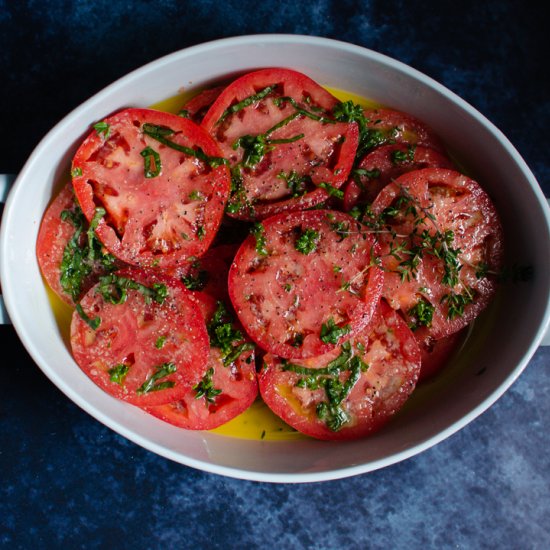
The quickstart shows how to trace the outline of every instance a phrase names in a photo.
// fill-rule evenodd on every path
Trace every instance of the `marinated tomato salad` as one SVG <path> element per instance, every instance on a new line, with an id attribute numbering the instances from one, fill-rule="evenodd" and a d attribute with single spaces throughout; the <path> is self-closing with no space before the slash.
<path id="1" fill-rule="evenodd" d="M 54 199 L 43 216 L 37 242 L 37 257 L 45 282 L 73 310 L 69 340 L 76 363 L 102 390 L 169 423 L 190 430 L 216 429 L 239 415 L 260 399 L 290 427 L 312 438 L 331 440 L 363 437 L 380 428 L 405 404 L 419 382 L 438 373 L 463 337 L 464 330 L 488 304 L 496 290 L 503 259 L 502 228 L 495 208 L 485 190 L 456 166 L 438 136 L 422 122 L 403 112 L 385 108 L 368 109 L 352 101 L 342 101 L 304 74 L 284 68 L 268 68 L 252 72 L 198 94 L 184 104 L 177 115 L 154 109 L 126 108 L 96 123 L 72 159 L 71 180 Z"/>

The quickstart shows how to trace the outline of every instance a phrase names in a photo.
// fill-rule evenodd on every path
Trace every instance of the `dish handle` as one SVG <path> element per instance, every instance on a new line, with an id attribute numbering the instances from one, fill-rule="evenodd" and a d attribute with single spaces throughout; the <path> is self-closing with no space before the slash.
<path id="1" fill-rule="evenodd" d="M 13 174 L 0 174 L 0 220 L 1 220 L 3 212 L 4 205 L 6 201 L 9 191 L 14 180 L 16 176 Z M 7 324 L 11 324 L 7 311 L 5 307 L 2 292 L 1 285 L 0 288 L 0 324 L 4 325 Z"/>
<path id="2" fill-rule="evenodd" d="M 0 219 L 3 211 L 3 207 L 5 203 L 11 186 L 16 177 L 14 174 L 0 174 Z M 5 307 L 1 290 L 1 285 L 0 287 L 0 324 L 4 325 L 11 324 L 7 311 Z M 541 342 L 541 346 L 550 346 L 550 329 L 549 327 Z M 547 200 L 550 207 L 550 200 L 548 197 Z"/>

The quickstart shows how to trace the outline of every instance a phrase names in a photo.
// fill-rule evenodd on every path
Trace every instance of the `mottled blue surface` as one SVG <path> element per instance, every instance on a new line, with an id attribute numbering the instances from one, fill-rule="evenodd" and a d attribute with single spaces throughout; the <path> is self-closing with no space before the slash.
<path id="1" fill-rule="evenodd" d="M 229 479 L 187 468 L 157 456 L 129 442 L 84 413 L 53 386 L 29 358 L 11 327 L 0 327 L 4 356 L 0 381 L 0 548 L 259 548 L 263 547 L 323 549 L 362 548 L 550 548 L 550 371 L 550 348 L 540 349 L 519 379 L 493 407 L 457 434 L 424 453 L 399 464 L 372 473 L 338 481 L 300 485 L 275 485 Z M 0 172 L 17 172 L 41 137 L 73 108 L 112 81 L 147 62 L 184 47 L 217 38 L 264 32 L 312 34 L 345 40 L 374 49 L 412 65 L 459 94 L 496 124 L 511 140 L 532 169 L 548 197 L 550 193 L 547 129 L 550 121 L 546 18 L 541 9 L 511 1 L 457 2 L 444 8 L 442 2 L 263 1 L 115 2 L 0 2 L 1 127 Z M 16 360 L 6 360 L 9 351 Z"/>

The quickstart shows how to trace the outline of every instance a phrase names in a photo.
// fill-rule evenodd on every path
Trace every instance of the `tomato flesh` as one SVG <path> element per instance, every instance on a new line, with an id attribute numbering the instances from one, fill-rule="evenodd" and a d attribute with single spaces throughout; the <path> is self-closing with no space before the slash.
<path id="1" fill-rule="evenodd" d="M 346 213 L 326 210 L 314 210 L 274 216 L 264 221 L 257 236 L 251 235 L 243 242 L 230 269 L 228 282 L 231 301 L 246 331 L 263 349 L 286 358 L 309 357 L 325 353 L 364 328 L 374 313 L 384 274 L 372 263 L 378 251 L 375 238 Z M 309 244 L 311 249 L 304 249 L 304 244 Z"/>

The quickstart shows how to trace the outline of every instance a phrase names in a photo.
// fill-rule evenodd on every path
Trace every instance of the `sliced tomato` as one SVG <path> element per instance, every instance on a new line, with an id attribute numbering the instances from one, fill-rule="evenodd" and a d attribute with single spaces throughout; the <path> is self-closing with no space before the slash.
<path id="1" fill-rule="evenodd" d="M 67 184 L 61 190 L 48 207 L 41 222 L 37 238 L 36 251 L 40 270 L 49 287 L 65 302 L 72 305 L 96 282 L 98 277 L 121 266 L 121 262 L 106 253 L 93 233 L 89 234 L 89 226 L 76 201 L 71 184 Z"/>
<path id="2" fill-rule="evenodd" d="M 367 120 L 367 126 L 369 130 L 369 143 L 371 147 L 387 144 L 402 143 L 425 147 L 444 152 L 445 148 L 439 136 L 427 125 L 423 122 L 409 114 L 396 110 L 387 108 L 365 109 L 364 114 Z"/>
<path id="3" fill-rule="evenodd" d="M 453 169 L 454 165 L 446 155 L 430 148 L 401 143 L 380 146 L 364 156 L 356 168 L 352 172 L 352 176 L 346 185 L 344 196 L 344 210 L 348 211 L 359 204 L 371 203 L 382 189 L 386 185 L 404 173 L 423 168 L 439 167 Z"/>
<path id="4" fill-rule="evenodd" d="M 322 356 L 290 362 L 270 354 L 265 356 L 264 364 L 259 376 L 260 393 L 270 409 L 292 427 L 305 434 L 319 439 L 338 440 L 359 438 L 378 430 L 401 408 L 414 390 L 420 370 L 420 351 L 414 336 L 400 316 L 382 301 L 370 325 L 344 345 Z"/>
<path id="5" fill-rule="evenodd" d="M 112 395 L 125 401 L 140 406 L 156 405 L 180 399 L 204 377 L 209 353 L 209 342 L 204 318 L 199 306 L 182 284 L 164 274 L 132 268 L 110 274 L 108 279 L 101 281 L 85 295 L 73 315 L 71 327 L 71 343 L 73 355 L 80 368 L 100 387 Z"/>
<path id="6" fill-rule="evenodd" d="M 172 114 L 146 109 L 127 109 L 107 118 L 95 125 L 95 129 L 82 143 L 73 160 L 73 184 L 77 198 L 88 221 L 99 219 L 96 232 L 106 247 L 113 255 L 130 264 L 148 267 L 172 268 L 192 256 L 200 256 L 208 247 L 217 232 L 229 193 L 230 181 L 228 169 L 220 160 L 220 150 L 208 134 L 192 121 Z"/>
<path id="7" fill-rule="evenodd" d="M 503 255 L 502 229 L 495 207 L 488 196 L 475 181 L 456 171 L 434 168 L 428 168 L 404 174 L 384 188 L 372 204 L 372 210 L 377 219 L 382 262 L 385 273 L 383 295 L 394 309 L 400 310 L 411 325 L 420 341 L 442 338 L 460 330 L 474 319 L 487 305 L 497 288 L 496 274 L 501 271 Z"/>
<path id="8" fill-rule="evenodd" d="M 242 332 L 231 320 L 222 319 L 220 322 L 210 325 L 211 343 L 216 341 L 216 331 L 224 336 L 226 350 L 215 346 L 211 346 L 206 373 L 200 383 L 189 389 L 182 399 L 168 404 L 145 408 L 148 412 L 167 422 L 186 429 L 203 430 L 212 429 L 226 423 L 246 410 L 256 399 L 258 391 L 253 344 L 245 340 Z M 216 300 L 204 292 L 195 292 L 194 295 L 207 322 L 211 324 L 217 312 L 224 311 L 217 308 Z"/>
<path id="9" fill-rule="evenodd" d="M 194 96 L 183 105 L 180 111 L 180 116 L 185 116 L 200 125 L 205 114 L 224 89 L 224 86 L 216 86 L 216 87 L 204 89 Z"/>
<path id="10" fill-rule="evenodd" d="M 224 156 L 231 162 L 233 181 L 233 193 L 227 208 L 228 215 L 242 219 L 262 219 L 280 212 L 299 210 L 314 206 L 324 201 L 345 182 L 353 163 L 358 141 L 358 128 L 356 123 L 336 122 L 333 117 L 333 109 L 341 102 L 306 75 L 291 70 L 275 68 L 261 70 L 246 74 L 228 85 L 205 115 L 202 125 L 219 144 Z"/>
<path id="11" fill-rule="evenodd" d="M 236 312 L 247 333 L 265 350 L 285 358 L 311 357 L 325 353 L 356 334 L 370 321 L 377 304 L 384 275 L 375 264 L 377 245 L 373 236 L 351 217 L 341 211 L 313 210 L 274 216 L 255 225 L 254 233 L 247 238 L 240 247 L 229 273 L 229 294 Z"/>

